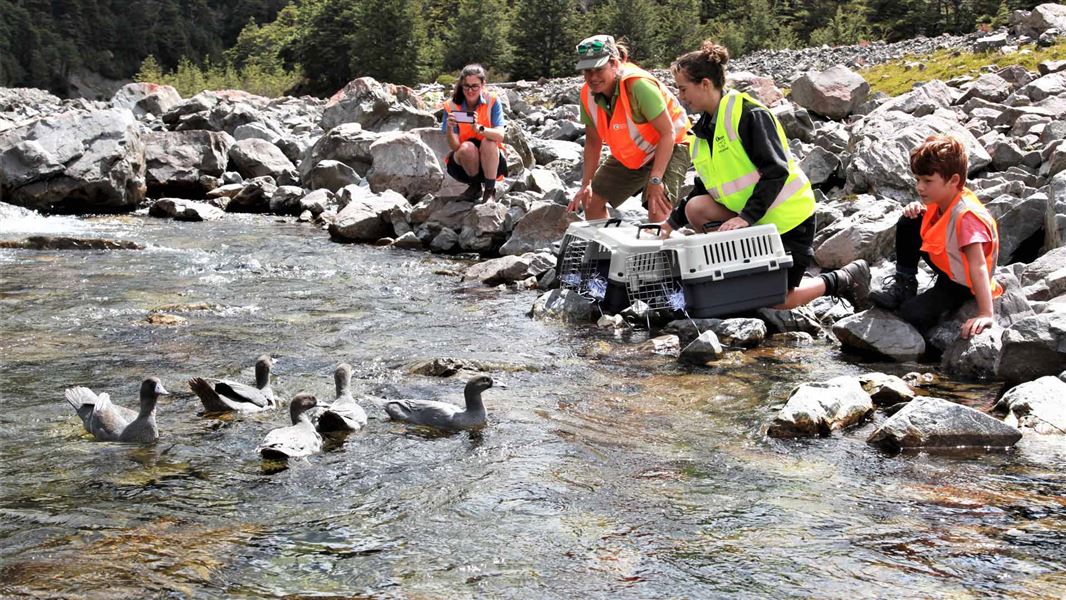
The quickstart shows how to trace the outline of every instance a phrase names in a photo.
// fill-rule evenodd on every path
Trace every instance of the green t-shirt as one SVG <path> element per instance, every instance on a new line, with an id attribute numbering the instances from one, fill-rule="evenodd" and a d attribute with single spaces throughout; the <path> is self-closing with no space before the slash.
<path id="1" fill-rule="evenodd" d="M 666 102 L 655 83 L 642 77 L 630 80 L 630 102 L 632 110 L 632 118 L 635 123 L 645 123 L 655 118 L 666 109 Z M 607 112 L 608 116 L 612 116 L 614 106 L 618 103 L 620 80 L 616 84 L 613 94 L 610 98 L 602 94 L 594 94 L 594 101 Z M 582 123 L 587 127 L 595 127 L 582 102 L 580 106 L 580 114 Z"/>

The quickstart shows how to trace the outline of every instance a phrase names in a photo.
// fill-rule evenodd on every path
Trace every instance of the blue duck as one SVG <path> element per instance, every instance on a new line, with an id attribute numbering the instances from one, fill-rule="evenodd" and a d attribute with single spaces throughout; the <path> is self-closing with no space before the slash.
<path id="1" fill-rule="evenodd" d="M 486 425 L 486 412 L 481 396 L 483 391 L 493 386 L 492 377 L 482 375 L 471 379 L 466 385 L 464 391 L 466 406 L 465 410 L 451 403 L 425 400 L 384 400 L 379 403 L 391 419 L 412 424 L 426 426 L 448 431 L 480 429 Z"/>
<path id="2" fill-rule="evenodd" d="M 158 440 L 158 430 L 155 417 L 156 406 L 159 396 L 170 394 L 162 386 L 160 379 L 151 377 L 142 382 L 140 389 L 140 406 L 138 412 L 112 403 L 108 394 L 102 393 L 98 395 L 85 387 L 68 388 L 65 392 L 65 399 L 71 404 L 82 421 L 86 431 L 94 435 L 97 440 L 142 443 L 150 443 Z"/>
<path id="3" fill-rule="evenodd" d="M 367 425 L 367 416 L 364 410 L 353 397 L 350 390 L 350 386 L 353 368 L 345 362 L 337 366 L 334 375 L 336 391 L 336 398 L 330 406 L 318 417 L 317 426 L 319 432 L 345 432 L 356 431 Z"/>
<path id="4" fill-rule="evenodd" d="M 269 432 L 256 450 L 265 459 L 283 459 L 307 456 L 321 451 L 323 442 L 322 438 L 311 421 L 307 411 L 315 407 L 317 403 L 315 396 L 305 393 L 300 393 L 295 396 L 290 404 L 290 417 L 293 425 L 275 429 Z"/>
<path id="5" fill-rule="evenodd" d="M 208 379 L 196 377 L 188 381 L 191 390 L 200 398 L 205 409 L 208 413 L 225 412 L 256 412 L 276 408 L 278 403 L 270 384 L 270 370 L 274 361 L 269 355 L 262 355 L 257 358 L 255 366 L 255 387 L 229 380 Z"/>

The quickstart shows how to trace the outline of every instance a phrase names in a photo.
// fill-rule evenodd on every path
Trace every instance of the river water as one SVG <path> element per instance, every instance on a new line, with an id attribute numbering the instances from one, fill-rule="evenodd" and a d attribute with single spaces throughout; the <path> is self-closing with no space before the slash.
<path id="1" fill-rule="evenodd" d="M 872 425 L 824 439 L 785 441 L 764 438 L 766 425 L 795 384 L 874 369 L 903 373 L 914 365 L 858 365 L 826 341 L 807 348 L 767 347 L 735 355 L 711 369 L 692 369 L 636 349 L 646 332 L 621 335 L 526 317 L 536 293 L 467 287 L 454 275 L 468 263 L 422 253 L 334 243 L 314 227 L 257 216 L 228 215 L 223 222 L 186 224 L 140 217 L 3 219 L 0 239 L 50 232 L 138 240 L 145 251 L 0 251 L 0 595 L 51 598 L 373 597 L 378 598 L 867 598 L 1060 598 L 1066 589 L 1066 450 L 1062 444 L 1027 436 L 1014 450 L 964 455 L 912 454 L 891 457 L 864 444 Z M 408 374 L 412 360 L 439 358 L 479 361 L 501 386 L 485 392 L 491 425 L 479 434 L 436 436 L 388 422 L 373 406 L 366 430 L 328 443 L 325 453 L 284 466 L 261 461 L 253 450 L 269 429 L 285 424 L 287 410 L 234 418 L 206 418 L 184 381 L 193 376 L 252 379 L 252 361 L 261 352 L 275 356 L 274 388 L 287 398 L 304 389 L 331 399 L 333 368 L 343 360 L 355 366 L 354 393 L 460 400 L 463 381 Z M 141 378 L 156 374 L 174 395 L 163 399 L 157 412 L 162 439 L 150 447 L 95 442 L 62 398 L 65 386 L 84 385 L 131 406 Z M 995 388 L 952 386 L 938 392 L 982 408 L 994 400 Z M 158 310 L 187 319 L 180 325 L 152 325 L 146 318 Z"/>

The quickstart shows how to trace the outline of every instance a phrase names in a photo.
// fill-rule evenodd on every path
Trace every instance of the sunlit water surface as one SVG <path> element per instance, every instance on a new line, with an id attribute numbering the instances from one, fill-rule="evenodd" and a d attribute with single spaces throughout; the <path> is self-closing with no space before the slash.
<path id="1" fill-rule="evenodd" d="M 454 275 L 467 263 L 425 254 L 330 242 L 326 233 L 306 225 L 229 215 L 223 222 L 183 224 L 140 217 L 12 219 L 0 225 L 0 240 L 56 232 L 139 241 L 147 250 L 101 252 L 0 250 L 0 596 L 234 598 L 298 596 L 448 598 L 610 598 L 809 597 L 1051 598 L 1066 591 L 1066 451 L 1060 443 L 1028 437 L 1013 451 L 971 455 L 885 455 L 864 444 L 873 424 L 826 439 L 780 441 L 764 438 L 765 427 L 793 385 L 878 368 L 900 373 L 912 366 L 853 365 L 828 341 L 811 348 L 765 348 L 733 356 L 712 369 L 691 369 L 636 349 L 647 333 L 615 334 L 527 318 L 535 293 L 467 287 Z M 304 389 L 330 399 L 333 367 L 343 360 L 355 366 L 355 393 L 460 400 L 463 377 L 446 379 L 408 374 L 406 364 L 431 357 L 480 362 L 503 385 L 485 393 L 491 424 L 483 433 L 437 436 L 391 424 L 371 405 L 369 427 L 287 467 L 261 461 L 253 450 L 269 429 L 286 423 L 286 411 L 223 419 L 204 417 L 184 381 L 193 376 L 252 379 L 251 362 L 262 352 L 277 358 L 273 385 L 287 398 Z M 64 387 L 83 384 L 131 406 L 140 380 L 156 374 L 173 393 L 159 408 L 160 442 L 144 447 L 92 441 L 62 397 Z M 986 408 L 995 389 L 955 387 L 941 393 Z M 184 325 L 153 325 L 146 320 L 153 310 L 184 317 Z"/>

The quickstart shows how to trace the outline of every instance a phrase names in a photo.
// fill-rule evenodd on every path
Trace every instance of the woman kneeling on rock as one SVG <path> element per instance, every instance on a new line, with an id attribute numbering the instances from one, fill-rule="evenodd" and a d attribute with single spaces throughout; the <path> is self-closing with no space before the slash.
<path id="1" fill-rule="evenodd" d="M 486 74 L 482 65 L 472 64 L 462 68 L 451 99 L 444 103 L 445 119 L 441 129 L 446 133 L 451 152 L 445 159 L 448 175 L 459 181 L 470 185 L 462 197 L 473 201 L 480 195 L 483 202 L 495 200 L 496 182 L 508 175 L 504 152 L 505 122 L 502 107 L 495 94 L 485 89 Z"/>
<path id="2" fill-rule="evenodd" d="M 777 228 L 785 248 L 792 256 L 793 264 L 788 273 L 788 296 L 779 309 L 795 308 L 824 295 L 846 298 L 857 310 L 865 308 L 871 273 L 865 260 L 859 260 L 816 277 L 803 277 L 813 257 L 812 245 L 815 233 L 815 200 L 811 184 L 790 151 L 783 128 L 771 112 L 751 96 L 725 87 L 728 50 L 708 40 L 697 50 L 679 57 L 672 66 L 681 102 L 701 115 L 690 137 L 689 151 L 697 176 L 693 191 L 674 208 L 662 230 L 664 238 L 676 229 L 688 224 L 699 233 L 710 223 L 721 223 L 718 232 L 771 223 Z"/>

